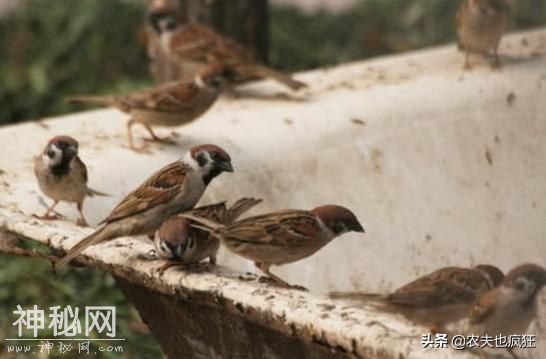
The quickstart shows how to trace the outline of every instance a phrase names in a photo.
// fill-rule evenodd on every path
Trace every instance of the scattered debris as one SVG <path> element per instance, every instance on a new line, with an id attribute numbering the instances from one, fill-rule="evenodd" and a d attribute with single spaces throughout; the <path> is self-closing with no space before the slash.
<path id="1" fill-rule="evenodd" d="M 506 100 L 507 104 L 511 106 L 513 105 L 517 98 L 516 95 L 512 92 L 511 92 L 507 95 Z"/>
<path id="2" fill-rule="evenodd" d="M 352 118 L 349 120 L 355 124 L 364 126 L 365 124 L 366 126 L 366 121 L 363 120 L 358 118 Z"/>
<path id="3" fill-rule="evenodd" d="M 485 157 L 487 162 L 491 167 L 493 164 L 493 160 L 492 155 L 489 150 L 486 150 L 485 153 Z"/>
<path id="4" fill-rule="evenodd" d="M 283 120 L 286 125 L 291 126 L 293 124 L 293 120 L 289 119 L 290 118 L 286 118 Z"/>

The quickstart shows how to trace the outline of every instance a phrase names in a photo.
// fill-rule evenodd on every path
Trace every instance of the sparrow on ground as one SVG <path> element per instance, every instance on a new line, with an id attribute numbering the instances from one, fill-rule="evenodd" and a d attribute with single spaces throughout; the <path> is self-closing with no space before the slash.
<path id="1" fill-rule="evenodd" d="M 180 215 L 201 224 L 200 228 L 207 230 L 214 236 L 218 237 L 229 250 L 254 262 L 257 267 L 267 275 L 268 279 L 281 286 L 294 287 L 270 272 L 270 266 L 275 265 L 281 265 L 294 262 L 312 255 L 335 238 L 350 231 L 364 232 L 364 229 L 356 217 L 349 209 L 334 205 L 324 205 L 311 210 L 283 210 L 257 216 L 250 217 L 225 225 L 208 219 L 185 213 Z"/>
<path id="2" fill-rule="evenodd" d="M 116 206 L 108 217 L 101 222 L 102 227 L 82 240 L 69 250 L 65 256 L 54 264 L 54 268 L 57 269 L 68 263 L 90 245 L 124 236 L 140 235 L 144 234 L 151 235 L 171 216 L 180 212 L 193 208 L 199 200 L 210 182 L 223 172 L 233 172 L 230 156 L 220 147 L 208 144 L 196 146 L 190 149 L 183 158 L 166 166 L 154 174 L 136 189 L 130 193 Z"/>
<path id="3" fill-rule="evenodd" d="M 56 136 L 51 139 L 45 147 L 41 155 L 34 157 L 34 172 L 41 190 L 45 195 L 53 199 L 53 203 L 42 216 L 32 215 L 36 218 L 44 220 L 50 220 L 59 218 L 54 213 L 55 206 L 61 201 L 76 203 L 80 217 L 76 223 L 81 226 L 88 226 L 82 211 L 84 200 L 86 196 L 109 196 L 106 194 L 87 187 L 88 178 L 88 174 L 86 166 L 78 155 L 79 144 L 74 138 L 67 136 Z"/>
<path id="4" fill-rule="evenodd" d="M 199 68 L 204 65 L 220 64 L 232 70 L 238 76 L 230 78 L 234 83 L 265 78 L 270 78 L 283 84 L 293 90 L 297 90 L 307 85 L 302 82 L 298 81 L 287 75 L 259 63 L 250 52 L 235 40 L 219 34 L 205 26 L 184 22 L 179 10 L 172 6 L 166 6 L 152 8 L 149 13 L 148 18 L 149 23 L 159 37 L 163 52 L 170 59 L 171 63 L 178 64 L 180 68 Z"/>
<path id="5" fill-rule="evenodd" d="M 510 11 L 510 7 L 507 0 L 465 0 L 461 5 L 456 16 L 456 22 L 460 48 L 465 52 L 465 69 L 470 69 L 469 56 L 470 53 L 474 53 L 481 54 L 485 56 L 492 55 L 493 59 L 492 67 L 499 66 L 498 48 L 503 34 L 507 29 L 509 24 Z"/>
<path id="6" fill-rule="evenodd" d="M 229 76 L 229 71 L 218 65 L 213 65 L 201 69 L 193 81 L 187 82 L 172 83 L 126 95 L 114 96 L 77 96 L 66 98 L 70 103 L 82 103 L 89 102 L 110 105 L 131 116 L 127 124 L 129 147 L 135 150 L 143 150 L 134 145 L 131 129 L 134 124 L 139 123 L 144 126 L 152 137 L 146 141 L 152 141 L 168 143 L 173 143 L 171 139 L 158 137 L 151 127 L 158 126 L 178 126 L 190 123 L 205 113 L 216 101 L 226 80 L 225 76 Z"/>
<path id="7" fill-rule="evenodd" d="M 470 311 L 470 330 L 473 334 L 494 336 L 501 335 L 525 334 L 531 323 L 537 316 L 537 295 L 546 283 L 546 268 L 533 264 L 525 264 L 515 268 L 509 272 L 500 286 L 481 295 L 478 302 Z"/>
<path id="8" fill-rule="evenodd" d="M 346 299 L 366 302 L 383 311 L 402 314 L 411 321 L 431 328 L 431 332 L 441 332 L 446 324 L 457 322 L 467 317 L 468 311 L 481 294 L 498 286 L 502 281 L 504 276 L 501 270 L 494 266 L 488 265 L 479 265 L 473 268 L 448 267 L 437 270 L 405 285 L 388 295 L 357 293 L 330 293 L 330 297 L 340 299 Z"/>
<path id="9" fill-rule="evenodd" d="M 207 231 L 192 227 L 192 221 L 185 218 L 179 215 L 175 215 L 168 219 L 155 234 L 154 241 L 154 247 L 156 248 L 149 253 L 150 256 L 168 260 L 165 264 L 159 268 L 160 275 L 169 268 L 175 266 L 196 264 L 208 257 L 211 264 L 216 265 L 216 256 L 220 245 L 220 241 L 217 237 L 213 236 Z M 246 198 L 242 198 L 228 208 L 225 202 L 204 206 L 187 211 L 185 213 L 209 219 L 218 223 L 226 225 L 231 223 L 253 207 L 262 202 L 262 199 Z"/>

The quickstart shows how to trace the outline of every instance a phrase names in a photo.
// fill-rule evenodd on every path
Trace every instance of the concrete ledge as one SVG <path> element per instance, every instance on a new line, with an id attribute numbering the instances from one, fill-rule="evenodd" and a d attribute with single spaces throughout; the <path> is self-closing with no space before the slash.
<path id="1" fill-rule="evenodd" d="M 222 253 L 219 262 L 224 265 L 207 274 L 170 270 L 160 279 L 150 273 L 157 264 L 140 261 L 138 255 L 151 249 L 151 244 L 140 238 L 124 238 L 87 249 L 81 262 L 113 273 L 129 298 L 134 303 L 166 351 L 173 358 L 190 349 L 198 356 L 214 353 L 259 353 L 254 344 L 259 342 L 265 357 L 284 357 L 288 350 L 319 358 L 354 356 L 362 358 L 471 358 L 471 354 L 445 350 L 422 351 L 419 338 L 427 329 L 412 326 L 403 319 L 325 299 L 320 295 L 329 290 L 385 291 L 441 266 L 493 262 L 505 270 L 522 262 L 545 263 L 546 165 L 546 30 L 508 36 L 502 46 L 504 68 L 494 72 L 478 60 L 473 72 L 462 73 L 462 57 L 452 46 L 305 73 L 300 77 L 311 85 L 308 94 L 291 97 L 269 82 L 245 87 L 252 99 L 223 99 L 202 120 L 179 129 L 179 147 L 159 147 L 150 155 L 138 155 L 126 149 L 125 116 L 114 110 L 94 111 L 0 129 L 0 137 L 6 142 L 0 160 L 0 228 L 65 250 L 91 231 L 61 221 L 44 223 L 29 216 L 43 210 L 32 170 L 32 159 L 52 135 L 64 133 L 79 139 L 82 158 L 89 166 L 90 185 L 115 197 L 88 200 L 83 208 L 91 223 L 98 223 L 124 195 L 156 169 L 181 156 L 185 149 L 197 143 L 213 142 L 228 148 L 237 171 L 214 182 L 201 203 L 251 196 L 265 199 L 258 212 L 278 208 L 311 208 L 319 204 L 333 202 L 353 208 L 369 231 L 365 240 L 349 235 L 335 242 L 308 260 L 272 270 L 291 282 L 309 287 L 313 294 L 282 290 L 238 277 L 253 267 L 247 262 L 228 253 Z M 166 338 L 155 320 L 157 314 L 166 318 L 172 313 L 180 320 L 181 348 L 172 348 L 172 338 Z M 522 357 L 545 358 L 544 319 L 531 329 L 538 335 L 538 349 L 522 353 Z M 76 219 L 76 209 L 64 204 L 57 211 Z M 541 298 L 541 318 L 545 318 L 545 297 Z M 219 326 L 202 323 L 208 317 Z"/>

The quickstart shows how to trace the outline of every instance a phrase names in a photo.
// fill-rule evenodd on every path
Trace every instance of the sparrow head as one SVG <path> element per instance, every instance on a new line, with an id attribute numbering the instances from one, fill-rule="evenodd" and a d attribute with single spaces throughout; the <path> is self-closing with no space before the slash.
<path id="1" fill-rule="evenodd" d="M 478 265 L 473 268 L 479 271 L 487 278 L 490 288 L 491 289 L 498 287 L 503 281 L 505 277 L 504 273 L 497 267 L 492 265 Z"/>
<path id="2" fill-rule="evenodd" d="M 504 0 L 469 0 L 470 9 L 476 14 L 481 16 L 492 17 L 496 16 L 500 13 L 509 11 L 509 4 Z"/>
<path id="3" fill-rule="evenodd" d="M 231 159 L 228 153 L 218 146 L 210 144 L 202 145 L 196 146 L 190 149 L 189 154 L 192 160 L 196 162 L 199 171 L 203 173 L 204 177 L 203 178 L 206 185 L 214 178 L 223 172 L 234 172 L 231 162 Z"/>
<path id="4" fill-rule="evenodd" d="M 502 287 L 506 290 L 511 291 L 517 300 L 523 302 L 532 302 L 537 294 L 546 283 L 546 269 L 538 265 L 532 264 L 524 264 L 512 269 L 506 276 L 503 282 Z"/>
<path id="5" fill-rule="evenodd" d="M 351 231 L 365 233 L 363 226 L 360 223 L 355 215 L 348 209 L 344 207 L 335 205 L 326 205 L 314 208 L 311 212 L 320 218 L 320 219 L 336 236 Z"/>
<path id="6" fill-rule="evenodd" d="M 214 64 L 206 67 L 200 70 L 196 75 L 195 82 L 199 87 L 203 87 L 207 86 L 212 88 L 219 89 L 228 82 L 236 77 L 236 74 L 233 69 L 220 64 Z"/>
<path id="7" fill-rule="evenodd" d="M 161 258 L 164 258 L 184 261 L 187 257 L 191 257 L 192 253 L 195 249 L 196 245 L 195 236 L 195 231 L 187 224 L 186 220 L 176 216 L 173 216 L 166 221 L 155 234 L 154 243 L 157 255 Z"/>
<path id="8" fill-rule="evenodd" d="M 147 19 L 151 26 L 158 35 L 162 34 L 176 31 L 182 22 L 182 16 L 176 7 L 169 5 L 158 7 L 151 10 L 148 14 L 148 19 Z"/>
<path id="9" fill-rule="evenodd" d="M 77 157 L 78 153 L 78 142 L 73 138 L 69 136 L 57 136 L 50 139 L 43 152 L 43 157 L 49 165 L 50 167 L 54 168 L 59 166 L 68 168 L 68 164 L 70 163 L 73 158 Z"/>

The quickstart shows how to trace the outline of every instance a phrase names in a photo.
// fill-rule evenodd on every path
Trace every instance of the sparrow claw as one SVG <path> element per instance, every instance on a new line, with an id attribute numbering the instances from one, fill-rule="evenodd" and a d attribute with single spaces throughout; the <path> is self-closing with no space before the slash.
<path id="1" fill-rule="evenodd" d="M 57 213 L 56 213 L 52 215 L 42 215 L 32 214 L 32 217 L 37 219 L 44 220 L 57 220 L 64 219 L 64 216 L 61 215 Z"/>
<path id="2" fill-rule="evenodd" d="M 176 140 L 172 138 L 172 136 L 163 137 L 159 137 L 155 136 L 157 137 L 143 138 L 143 141 L 148 142 L 154 142 L 163 144 L 168 145 L 177 145 L 177 144 Z"/>
<path id="3" fill-rule="evenodd" d="M 161 278 L 167 270 L 173 267 L 180 267 L 184 270 L 199 273 L 211 270 L 214 266 L 213 264 L 209 263 L 200 262 L 196 263 L 185 263 L 172 261 L 168 261 L 159 267 L 152 269 L 152 274 L 157 275 Z"/>

